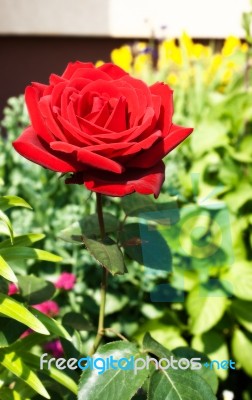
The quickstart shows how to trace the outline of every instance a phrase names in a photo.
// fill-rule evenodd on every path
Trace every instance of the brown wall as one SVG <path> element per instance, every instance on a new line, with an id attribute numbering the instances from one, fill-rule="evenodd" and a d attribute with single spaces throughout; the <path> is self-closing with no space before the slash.
<path id="1" fill-rule="evenodd" d="M 2 116 L 2 111 L 7 99 L 11 96 L 15 96 L 23 93 L 25 88 L 31 81 L 35 81 L 47 83 L 49 75 L 53 72 L 58 74 L 62 73 L 68 62 L 77 60 L 94 62 L 99 60 L 110 61 L 110 53 L 113 48 L 118 47 L 122 44 L 131 42 L 127 39 L 90 38 L 66 37 L 46 37 L 0 36 L 0 55 L 1 59 L 0 66 L 0 119 Z"/>
<path id="2" fill-rule="evenodd" d="M 68 62 L 77 60 L 94 62 L 98 60 L 110 61 L 110 54 L 111 50 L 126 43 L 132 44 L 135 40 L 124 39 L 77 37 L 20 36 L 0 36 L 0 55 L 1 59 L 0 66 L 0 120 L 2 117 L 2 110 L 6 103 L 6 100 L 11 96 L 15 96 L 23 93 L 25 88 L 30 82 L 35 81 L 47 83 L 50 73 L 62 73 Z M 206 43 L 206 40 L 201 40 L 202 43 Z"/>

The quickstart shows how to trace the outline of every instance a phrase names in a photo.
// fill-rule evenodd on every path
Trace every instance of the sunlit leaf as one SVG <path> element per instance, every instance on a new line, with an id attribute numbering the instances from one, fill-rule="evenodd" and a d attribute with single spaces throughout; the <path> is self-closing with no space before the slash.
<path id="1" fill-rule="evenodd" d="M 17 196 L 1 196 L 0 199 L 0 208 L 3 212 L 4 211 L 12 207 L 23 207 L 31 209 L 33 208 L 23 199 Z"/>
<path id="2" fill-rule="evenodd" d="M 116 397 L 117 399 L 124 400 L 130 400 L 136 392 L 143 384 L 148 375 L 148 370 L 146 369 L 139 370 L 136 375 L 132 369 L 127 370 L 123 369 L 115 369 L 111 368 L 106 370 L 106 372 L 102 374 L 98 374 L 96 370 L 87 369 L 82 373 L 79 385 L 78 396 L 78 400 L 82 400 L 86 399 L 93 400 L 110 400 Z M 129 361 L 131 357 L 140 358 L 138 357 L 145 358 L 144 354 L 140 352 L 134 344 L 127 342 L 113 342 L 100 347 L 93 357 L 94 359 L 99 358 L 105 359 L 113 356 L 115 360 L 119 360 L 121 358 L 127 358 Z"/>
<path id="3" fill-rule="evenodd" d="M 35 331 L 39 333 L 47 335 L 49 332 L 43 323 L 39 321 L 39 319 L 34 316 L 29 310 L 27 310 L 25 306 L 13 299 L 5 295 L 0 293 L 0 313 L 6 316 L 14 319 L 24 324 Z"/>
<path id="4" fill-rule="evenodd" d="M 11 268 L 1 255 L 0 256 L 0 275 L 6 279 L 12 282 L 18 283 L 17 282 L 17 278 L 15 274 Z"/>
<path id="5" fill-rule="evenodd" d="M 24 362 L 22 358 L 18 356 L 15 352 L 6 352 L 2 350 L 0 353 L 0 363 L 6 368 L 21 379 L 43 397 L 49 399 L 50 397 L 44 386 L 40 380 L 37 376 Z"/>

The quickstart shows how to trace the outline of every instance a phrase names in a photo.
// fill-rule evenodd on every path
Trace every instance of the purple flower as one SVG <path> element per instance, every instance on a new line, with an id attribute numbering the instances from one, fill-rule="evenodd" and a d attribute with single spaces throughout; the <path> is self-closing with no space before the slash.
<path id="1" fill-rule="evenodd" d="M 63 354 L 63 349 L 60 340 L 57 339 L 57 340 L 52 341 L 45 344 L 44 346 L 44 350 L 47 351 L 52 354 L 55 358 L 60 358 Z"/>

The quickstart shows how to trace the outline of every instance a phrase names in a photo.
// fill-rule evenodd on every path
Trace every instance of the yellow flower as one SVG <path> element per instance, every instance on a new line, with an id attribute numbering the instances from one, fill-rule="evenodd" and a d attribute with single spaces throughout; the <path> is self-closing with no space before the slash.
<path id="1" fill-rule="evenodd" d="M 130 46 L 126 45 L 123 46 L 117 49 L 112 50 L 111 54 L 111 58 L 114 64 L 118 65 L 120 67 L 126 71 L 126 72 L 130 72 L 133 59 L 131 50 Z"/>
<path id="2" fill-rule="evenodd" d="M 231 70 L 236 69 L 238 66 L 236 62 L 232 61 L 228 61 L 226 65 L 227 65 L 227 67 Z"/>
<path id="3" fill-rule="evenodd" d="M 209 69 L 211 74 L 215 74 L 220 67 L 223 61 L 223 59 L 221 55 L 219 54 L 215 54 L 212 59 Z"/>
<path id="4" fill-rule="evenodd" d="M 95 66 L 96 67 L 102 66 L 104 63 L 105 62 L 101 60 L 97 60 L 99 61 L 96 61 Z"/>
<path id="5" fill-rule="evenodd" d="M 210 82 L 212 82 L 211 81 L 222 65 L 223 61 L 223 59 L 222 55 L 217 53 L 211 59 L 210 65 L 209 65 L 204 74 L 204 81 L 206 84 Z"/>
<path id="6" fill-rule="evenodd" d="M 225 41 L 224 45 L 221 52 L 223 56 L 228 56 L 232 55 L 235 51 L 236 50 L 241 46 L 241 43 L 239 38 L 233 36 L 229 36 Z"/>
<path id="7" fill-rule="evenodd" d="M 222 76 L 221 80 L 222 84 L 226 85 L 227 84 L 229 83 L 233 75 L 233 70 L 229 68 L 227 68 Z"/>
<path id="8" fill-rule="evenodd" d="M 187 33 L 183 32 L 180 39 L 181 46 L 184 47 L 189 57 L 193 56 L 193 52 L 194 44 L 192 40 Z"/>
<path id="9" fill-rule="evenodd" d="M 173 72 L 172 72 L 168 74 L 166 81 L 168 85 L 174 86 L 178 84 L 178 76 Z"/>
<path id="10" fill-rule="evenodd" d="M 247 43 L 242 43 L 241 46 L 241 50 L 243 53 L 247 53 L 249 49 L 249 47 Z"/>
<path id="11" fill-rule="evenodd" d="M 205 46 L 201 44 L 197 43 L 193 45 L 193 56 L 198 59 L 208 57 L 212 54 L 211 49 L 209 46 Z"/>
<path id="12" fill-rule="evenodd" d="M 135 57 L 134 64 L 134 69 L 136 73 L 140 73 L 145 69 L 151 66 L 152 64 L 152 58 L 150 54 L 139 54 Z"/>
<path id="13" fill-rule="evenodd" d="M 176 46 L 174 38 L 169 40 L 164 40 L 159 46 L 158 68 L 159 69 L 167 68 L 168 67 L 170 62 L 174 62 L 175 64 L 180 65 L 182 64 L 182 56 L 181 49 L 177 46 Z"/>

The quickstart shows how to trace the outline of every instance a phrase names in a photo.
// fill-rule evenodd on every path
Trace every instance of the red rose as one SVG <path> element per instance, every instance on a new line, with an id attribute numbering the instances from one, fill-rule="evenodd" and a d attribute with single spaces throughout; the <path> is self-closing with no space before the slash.
<path id="1" fill-rule="evenodd" d="M 112 196 L 123 196 L 133 192 L 158 196 L 164 180 L 164 168 L 163 158 L 192 132 L 192 128 L 184 128 L 172 124 L 173 105 L 171 89 L 165 83 L 157 83 L 149 87 L 143 82 L 130 76 L 120 68 L 110 63 L 97 68 L 92 63 L 70 62 L 61 77 L 52 73 L 49 85 L 34 83 L 26 88 L 25 97 L 31 121 L 31 124 L 13 144 L 14 148 L 24 157 L 46 168 L 63 173 L 72 172 L 72 176 L 67 179 L 67 183 L 83 183 L 89 190 Z"/>

